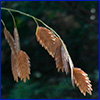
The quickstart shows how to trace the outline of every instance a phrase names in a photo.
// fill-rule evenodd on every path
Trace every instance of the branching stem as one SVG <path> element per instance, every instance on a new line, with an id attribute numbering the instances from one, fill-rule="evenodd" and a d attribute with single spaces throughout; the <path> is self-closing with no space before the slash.
<path id="1" fill-rule="evenodd" d="M 35 22 L 36 22 L 37 26 L 40 26 L 38 25 L 38 22 L 42 23 L 46 27 L 49 29 L 53 32 L 53 34 L 55 34 L 56 36 L 59 37 L 59 39 L 61 40 L 62 43 L 65 50 L 66 50 L 67 53 L 69 54 L 68 52 L 67 49 L 64 44 L 61 38 L 60 37 L 53 29 L 43 22 L 43 21 L 29 14 L 20 11 L 18 10 L 15 10 L 16 9 L 4 8 L 4 7 L 1 7 L 1 10 L 7 10 L 8 11 L 16 12 L 26 16 L 27 16 L 33 19 L 34 19 Z M 37 21 L 39 21 L 37 22 Z M 1 20 L 2 21 L 2 20 Z M 2 23 L 3 23 L 3 22 Z M 4 25 L 5 25 L 5 24 Z"/>
<path id="2" fill-rule="evenodd" d="M 9 9 L 8 11 L 10 14 L 13 20 L 14 26 L 15 28 L 16 26 L 16 24 L 15 19 L 13 15 Z"/>
<path id="3" fill-rule="evenodd" d="M 34 19 L 35 23 L 36 21 L 37 26 L 39 26 L 37 21 L 39 21 L 41 23 L 53 32 L 53 34 L 54 34 L 58 37 L 60 38 L 60 36 L 50 27 L 41 20 L 29 14 L 22 12 L 18 10 L 7 8 L 1 7 L 1 10 L 5 10 L 9 11 L 7 10 L 14 12 L 16 12 L 29 17 L 33 19 Z"/>

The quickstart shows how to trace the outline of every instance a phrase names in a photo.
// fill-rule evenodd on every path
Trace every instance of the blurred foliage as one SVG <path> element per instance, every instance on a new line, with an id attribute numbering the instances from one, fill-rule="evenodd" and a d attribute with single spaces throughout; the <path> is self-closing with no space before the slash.
<path id="1" fill-rule="evenodd" d="M 42 20 L 56 31 L 62 38 L 67 46 L 69 52 L 71 56 L 75 66 L 81 68 L 86 72 L 88 73 L 93 86 L 93 94 L 92 96 L 88 95 L 85 97 L 79 92 L 78 88 L 73 88 L 71 84 L 71 80 L 69 75 L 67 76 L 66 77 L 65 73 L 57 72 L 54 60 L 51 56 L 48 55 L 47 51 L 42 48 L 37 41 L 35 36 L 36 26 L 33 19 L 27 17 L 13 12 L 13 14 L 15 17 L 20 37 L 21 46 L 23 50 L 27 52 L 31 59 L 31 79 L 26 82 L 28 83 L 24 83 L 22 82 L 16 83 L 14 82 L 11 70 L 11 59 L 10 61 L 11 52 L 7 42 L 4 37 L 3 31 L 3 27 L 0 28 L 2 28 L 1 33 L 1 64 L 2 68 L 1 75 L 1 83 L 2 99 L 31 99 L 35 98 L 42 99 L 66 99 L 99 99 L 99 2 L 97 1 L 76 1 L 78 2 L 70 1 L 17 1 L 2 1 L 1 4 L 2 7 L 6 7 L 20 10 L 21 11 L 28 13 Z M 11 33 L 12 35 L 13 31 L 13 23 L 12 19 L 10 15 L 7 11 L 1 11 L 1 17 L 4 21 L 6 24 L 7 28 Z"/>

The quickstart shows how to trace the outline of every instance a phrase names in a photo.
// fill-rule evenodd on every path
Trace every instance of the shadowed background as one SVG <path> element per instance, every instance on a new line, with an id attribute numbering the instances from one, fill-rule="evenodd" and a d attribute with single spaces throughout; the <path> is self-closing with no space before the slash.
<path id="1" fill-rule="evenodd" d="M 33 19 L 27 17 L 19 14 L 20 13 L 16 13 L 12 12 L 16 20 L 20 38 L 21 48 L 30 56 L 31 60 L 31 79 L 26 82 L 27 83 L 21 82 L 19 79 L 19 83 L 14 82 L 11 70 L 11 51 L 9 46 L 7 42 L 4 37 L 3 30 L 3 25 L 1 28 L 1 70 L 1 93 L 2 99 L 56 99 L 99 99 L 99 2 L 97 1 L 83 1 L 79 2 L 69 1 L 21 1 L 20 2 L 16 1 L 2 1 L 1 4 L 2 7 L 6 7 L 16 9 L 30 14 L 42 20 L 48 25 L 54 29 L 61 37 L 64 41 L 67 46 L 67 47 L 72 59 L 75 66 L 80 68 L 84 70 L 88 74 L 93 86 L 93 95 L 91 96 L 87 94 L 86 98 L 82 95 L 77 87 L 73 88 L 71 82 L 70 75 L 65 76 L 67 75 L 65 73 L 59 72 L 58 74 L 56 67 L 54 59 L 50 56 L 44 48 L 37 42 L 35 34 L 36 29 L 36 25 Z M 13 34 L 13 22 L 10 14 L 6 11 L 1 11 L 1 17 L 4 21 L 6 24 L 7 29 Z M 42 24 L 39 25 L 43 26 Z"/>

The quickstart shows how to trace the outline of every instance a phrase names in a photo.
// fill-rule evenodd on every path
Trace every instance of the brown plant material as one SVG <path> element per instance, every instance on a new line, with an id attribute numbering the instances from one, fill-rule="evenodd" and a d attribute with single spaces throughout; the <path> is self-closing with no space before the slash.
<path id="1" fill-rule="evenodd" d="M 54 56 L 56 63 L 56 68 L 58 68 L 58 72 L 59 72 L 61 68 L 62 72 L 64 72 L 63 64 L 62 60 L 61 51 L 61 46 L 62 45 L 58 46 L 55 52 L 55 58 Z"/>
<path id="2" fill-rule="evenodd" d="M 62 44 L 61 50 L 61 54 L 63 61 L 62 59 L 64 69 L 67 75 L 70 71 L 69 60 L 69 58 L 68 53 L 66 52 Z"/>
<path id="3" fill-rule="evenodd" d="M 14 31 L 14 36 L 15 42 L 16 46 L 15 44 L 17 53 L 17 55 L 20 49 L 19 36 L 17 28 L 15 26 Z"/>
<path id="4" fill-rule="evenodd" d="M 18 78 L 17 67 L 16 58 L 14 54 L 15 53 L 11 53 L 11 65 L 13 77 L 16 82 L 18 82 Z"/>
<path id="5" fill-rule="evenodd" d="M 54 59 L 55 57 L 56 65 L 56 69 L 57 67 L 59 72 L 61 68 L 63 72 L 64 71 L 63 66 L 61 55 L 61 46 L 62 44 L 59 38 L 54 35 L 51 31 L 46 28 L 42 27 L 38 27 L 37 30 L 36 35 L 37 39 L 42 46 L 42 48 L 43 46 Z"/>
<path id="6" fill-rule="evenodd" d="M 11 50 L 11 59 L 12 73 L 15 81 L 18 82 L 18 77 L 25 82 L 26 82 L 26 79 L 30 79 L 29 75 L 30 73 L 30 63 L 28 55 L 24 52 L 25 51 L 20 50 L 20 46 L 18 33 L 17 28 L 14 28 L 14 39 L 8 30 L 7 30 L 5 26 L 4 30 L 4 33 L 5 37 L 7 40 L 10 46 Z"/>
<path id="7" fill-rule="evenodd" d="M 78 68 L 74 68 L 74 66 L 70 56 L 65 45 L 61 39 L 52 33 L 49 29 L 42 27 L 37 27 L 36 35 L 37 39 L 42 46 L 43 47 L 47 50 L 50 55 L 55 59 L 56 64 L 56 68 L 58 68 L 58 72 L 59 72 L 61 68 L 62 72 L 64 72 L 65 71 L 67 75 L 70 71 L 71 75 L 72 84 L 74 87 L 74 80 L 77 86 L 78 86 L 80 90 L 83 94 L 85 97 L 87 91 L 91 96 L 92 92 L 91 94 L 92 88 L 92 84 L 91 86 L 90 81 L 85 72 Z"/>
<path id="8" fill-rule="evenodd" d="M 37 38 L 38 42 L 39 41 L 42 46 L 43 47 L 47 50 L 50 55 L 54 58 L 55 53 L 57 46 L 58 44 L 59 46 L 59 42 L 60 42 L 58 38 L 53 34 L 52 33 L 51 31 L 43 27 L 38 27 L 37 30 L 36 34 Z"/>
<path id="9" fill-rule="evenodd" d="M 16 61 L 17 54 L 15 46 L 14 40 L 10 33 L 6 28 L 5 26 L 4 31 L 5 38 L 7 39 L 7 40 L 10 46 L 11 50 L 11 64 L 12 68 L 11 66 L 12 70 L 12 73 L 15 81 L 18 82 L 17 66 Z"/>
<path id="10" fill-rule="evenodd" d="M 56 68 L 58 68 L 58 72 L 59 72 L 61 68 L 62 72 L 64 72 L 63 61 L 61 53 L 61 50 L 62 44 L 59 38 L 58 37 L 55 43 L 57 47 L 56 49 L 54 58 L 56 62 Z"/>
<path id="11" fill-rule="evenodd" d="M 8 30 L 7 30 L 5 26 L 4 31 L 4 33 L 5 37 L 9 44 L 11 49 L 15 56 L 17 55 L 16 52 L 14 40 L 12 36 Z"/>
<path id="12" fill-rule="evenodd" d="M 65 71 L 67 75 L 70 70 L 71 69 L 72 73 L 73 73 L 73 68 L 72 67 L 73 67 L 71 63 L 69 61 L 69 55 L 67 51 L 66 53 L 67 48 L 66 51 L 62 43 L 62 42 L 59 37 L 55 36 L 49 29 L 42 27 L 38 27 L 37 30 L 36 35 L 37 39 L 40 43 L 42 46 L 43 47 L 47 50 L 50 55 L 55 59 L 56 63 L 56 67 L 58 70 L 59 73 L 60 69 L 61 69 L 63 73 L 65 69 Z M 73 74 L 72 75 L 72 81 L 73 79 Z M 71 68 L 70 67 L 71 65 Z"/>
<path id="13" fill-rule="evenodd" d="M 88 76 L 84 71 L 79 68 L 73 68 L 74 79 L 76 84 L 79 88 L 81 92 L 81 94 L 82 92 L 84 96 L 86 96 L 86 92 L 90 94 L 91 96 L 92 94 L 91 90 L 92 91 L 93 91 L 92 86 L 90 83 L 91 82 L 88 77 Z"/>
<path id="14" fill-rule="evenodd" d="M 70 71 L 71 75 L 71 77 L 73 88 L 74 86 L 73 73 L 73 68 L 74 66 L 70 56 L 68 52 L 65 44 L 63 43 L 62 47 L 61 48 L 61 53 L 62 57 L 63 67 L 66 73 L 66 76 Z"/>
<path id="15" fill-rule="evenodd" d="M 22 79 L 25 83 L 26 82 L 26 78 L 29 79 L 30 79 L 30 75 L 29 77 L 30 71 L 30 66 L 29 68 L 30 64 L 29 58 L 30 59 L 29 57 L 24 51 L 20 50 L 17 57 L 17 70 L 19 78 L 21 78 L 21 81 Z"/>

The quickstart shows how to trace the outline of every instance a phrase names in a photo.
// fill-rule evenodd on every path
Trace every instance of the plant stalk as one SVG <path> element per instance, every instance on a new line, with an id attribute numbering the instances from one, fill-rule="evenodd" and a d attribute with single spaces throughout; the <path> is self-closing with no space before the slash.
<path id="1" fill-rule="evenodd" d="M 16 12 L 29 17 L 34 19 L 35 23 L 36 21 L 37 26 L 39 26 L 37 21 L 41 22 L 41 23 L 53 32 L 56 36 L 60 38 L 60 36 L 50 27 L 41 20 L 29 14 L 22 12 L 21 11 L 8 8 L 1 7 L 1 10 L 8 10 L 14 12 Z"/>

